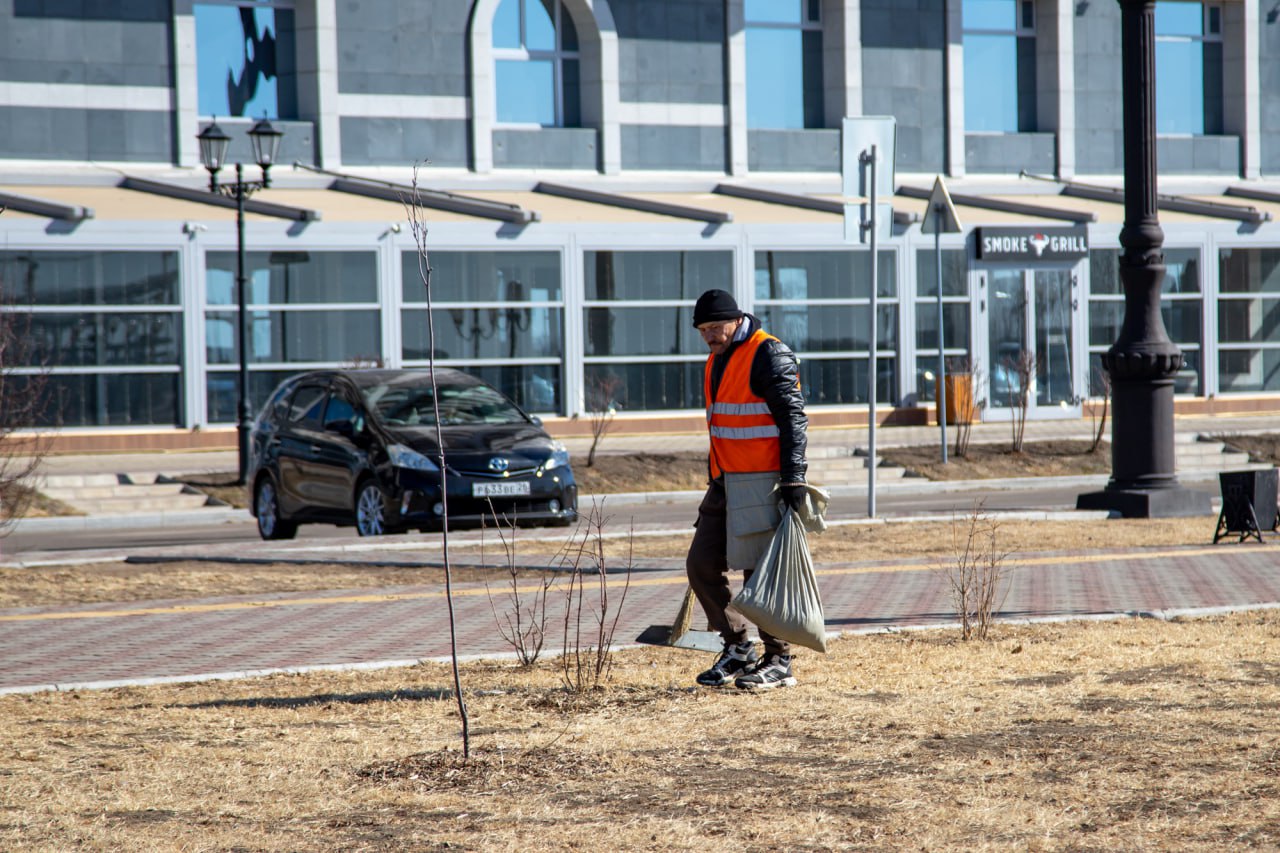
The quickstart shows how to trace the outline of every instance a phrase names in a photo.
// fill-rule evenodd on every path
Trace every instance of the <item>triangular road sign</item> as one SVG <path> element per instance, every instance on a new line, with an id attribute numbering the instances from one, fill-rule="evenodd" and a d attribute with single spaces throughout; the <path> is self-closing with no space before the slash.
<path id="1" fill-rule="evenodd" d="M 921 231 L 926 234 L 941 233 L 961 233 L 963 230 L 953 203 L 940 174 L 936 179 L 928 202 L 928 206 L 921 225 Z"/>

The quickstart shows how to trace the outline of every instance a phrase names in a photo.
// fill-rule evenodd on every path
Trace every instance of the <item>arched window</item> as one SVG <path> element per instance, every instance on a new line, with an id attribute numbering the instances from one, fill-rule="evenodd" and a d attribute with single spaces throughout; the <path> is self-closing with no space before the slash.
<path id="1" fill-rule="evenodd" d="M 551 127 L 576 127 L 581 125 L 579 48 L 577 31 L 569 14 L 560 0 L 502 0 L 493 19 L 493 53 L 495 69 L 496 119 L 499 124 L 530 124 Z"/>

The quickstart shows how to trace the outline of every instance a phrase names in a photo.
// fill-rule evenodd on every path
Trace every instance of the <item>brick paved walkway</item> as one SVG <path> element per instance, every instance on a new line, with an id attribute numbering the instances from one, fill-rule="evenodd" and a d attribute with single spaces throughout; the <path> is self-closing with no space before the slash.
<path id="1" fill-rule="evenodd" d="M 0 692 L 226 676 L 321 666 L 382 665 L 445 657 L 449 654 L 448 613 L 443 590 L 433 586 L 363 590 L 0 610 Z M 1253 607 L 1280 604 L 1280 548 L 1273 544 L 1224 544 L 1216 546 L 1038 555 L 1010 561 L 1011 587 L 1000 616 L 1011 619 L 1075 618 L 1208 608 Z M 937 625 L 955 621 L 944 578 L 926 562 L 822 564 L 818 570 L 829 630 L 839 632 Z M 670 624 L 686 587 L 680 561 L 646 560 L 632 576 L 615 641 L 628 644 L 650 624 Z M 476 583 L 455 585 L 459 653 L 465 656 L 495 656 L 511 652 L 498 633 L 488 593 Z M 500 612 L 509 605 L 506 591 L 494 585 L 494 603 Z M 609 576 L 611 598 L 616 601 L 625 578 Z M 563 611 L 557 593 L 551 611 Z"/>

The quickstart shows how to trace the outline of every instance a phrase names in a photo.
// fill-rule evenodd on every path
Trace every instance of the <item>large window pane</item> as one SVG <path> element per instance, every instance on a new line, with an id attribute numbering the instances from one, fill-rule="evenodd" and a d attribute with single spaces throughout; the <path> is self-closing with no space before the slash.
<path id="1" fill-rule="evenodd" d="M 176 313 L 127 313 L 117 314 L 95 313 L 38 313 L 30 316 L 30 327 L 24 330 L 30 343 L 23 364 L 65 367 L 78 366 L 153 366 L 178 364 L 182 354 L 182 317 Z"/>
<path id="2" fill-rule="evenodd" d="M 381 354 L 379 318 L 377 310 L 319 311 L 259 311 L 250 312 L 249 359 L 251 363 L 276 362 L 323 362 L 340 363 L 379 358 Z M 210 311 L 206 315 L 206 351 L 208 364 L 238 364 L 237 311 L 221 312 Z"/>
<path id="3" fill-rule="evenodd" d="M 964 29 L 988 29 L 1011 30 L 1018 26 L 1018 0 L 962 0 L 962 23 Z"/>
<path id="4" fill-rule="evenodd" d="M 1280 349 L 1246 349 L 1223 351 L 1219 353 L 1219 388 L 1225 392 L 1245 392 L 1280 391 Z"/>
<path id="5" fill-rule="evenodd" d="M 237 418 L 239 394 L 239 375 L 236 370 L 226 371 L 210 371 L 206 378 L 206 394 L 207 418 L 210 423 L 233 423 Z M 281 381 L 296 374 L 296 370 L 254 371 L 248 374 L 247 394 L 251 413 L 257 413 Z"/>
<path id="6" fill-rule="evenodd" d="M 968 297 L 968 263 L 965 250 L 943 250 L 941 254 L 943 297 Z M 916 278 L 917 282 L 916 295 L 921 298 L 929 297 L 936 298 L 938 287 L 938 252 L 931 250 L 917 250 Z"/>
<path id="7" fill-rule="evenodd" d="M 437 308 L 434 317 L 435 357 L 442 359 L 546 358 L 561 356 L 563 349 L 560 309 L 512 305 L 508 307 L 471 309 Z M 407 310 L 402 313 L 403 357 L 407 359 L 430 359 L 428 316 L 426 310 Z"/>
<path id="8" fill-rule="evenodd" d="M 624 252 L 602 251 L 584 252 L 585 299 L 590 300 L 645 300 L 652 301 L 675 300 L 694 300 L 706 290 L 715 288 L 733 292 L 733 256 L 731 252 L 703 251 L 687 252 L 637 251 Z"/>
<path id="9" fill-rule="evenodd" d="M 555 126 L 554 63 L 549 60 L 499 60 L 495 62 L 497 91 L 497 117 L 500 122 Z"/>
<path id="10" fill-rule="evenodd" d="M 294 56 L 294 31 L 293 12 L 285 9 L 273 9 L 261 3 L 245 3 L 242 7 L 197 3 L 193 7 L 196 36 L 197 104 L 200 115 L 281 118 L 294 117 L 297 94 L 293 91 L 294 68 L 285 64 Z"/>
<path id="11" fill-rule="evenodd" d="M 492 26 L 493 32 L 493 46 L 497 48 L 512 48 L 517 49 L 521 47 L 520 30 L 520 0 L 502 0 L 495 13 Z"/>
<path id="12" fill-rule="evenodd" d="M 745 0 L 744 5 L 745 19 L 747 23 L 778 23 L 798 25 L 803 22 L 802 17 L 804 10 L 804 0 Z"/>
<path id="13" fill-rule="evenodd" d="M 1157 132 L 1161 134 L 1186 134 L 1199 135 L 1205 133 L 1204 110 L 1204 47 L 1199 41 L 1158 41 L 1156 45 L 1156 60 Z"/>
<path id="14" fill-rule="evenodd" d="M 833 299 L 870 299 L 870 254 L 865 251 L 833 252 L 756 252 L 756 300 Z M 896 257 L 892 251 L 880 251 L 877 275 L 879 280 L 878 297 L 896 298 Z"/>
<path id="15" fill-rule="evenodd" d="M 562 367 L 558 364 L 536 365 L 483 365 L 466 367 L 464 371 L 478 377 L 503 392 L 527 412 L 540 414 L 557 413 L 563 411 L 562 394 Z"/>
<path id="16" fill-rule="evenodd" d="M 460 252 L 432 251 L 430 255 L 432 294 L 434 303 L 451 302 L 558 302 L 561 298 L 560 256 L 558 252 Z M 406 303 L 426 303 L 426 290 L 419 273 L 417 253 L 407 252 L 402 257 L 402 280 L 403 298 Z"/>
<path id="17" fill-rule="evenodd" d="M 1018 70 L 1017 39 L 1012 36 L 965 34 L 964 44 L 965 130 L 971 132 L 997 132 L 1012 133 L 1019 131 L 1017 90 Z"/>
<path id="18" fill-rule="evenodd" d="M 1204 34 L 1203 23 L 1204 8 L 1200 2 L 1156 2 L 1154 12 L 1155 31 L 1158 35 L 1175 36 L 1200 36 Z"/>
<path id="19" fill-rule="evenodd" d="M 371 252 L 318 252 L 278 251 L 278 252 L 246 252 L 246 305 L 274 304 L 291 305 L 331 303 L 369 303 L 378 302 L 376 256 Z M 237 261 L 235 252 L 209 252 L 207 256 L 207 300 L 209 305 L 237 305 L 236 278 Z"/>
<path id="20" fill-rule="evenodd" d="M 946 334 L 945 343 L 947 350 L 968 350 L 970 337 L 969 307 L 967 303 L 943 303 L 943 319 Z M 918 302 L 916 317 L 916 340 L 918 349 L 936 351 L 938 346 L 936 303 Z"/>
<path id="21" fill-rule="evenodd" d="M 686 354 L 705 352 L 705 346 L 692 324 L 693 308 L 685 305 L 632 307 L 622 305 L 609 308 L 587 308 L 585 312 L 585 355 L 598 356 Z"/>
<path id="22" fill-rule="evenodd" d="M 704 362 L 673 363 L 587 364 L 584 369 L 586 387 L 613 387 L 614 398 L 622 411 L 643 411 L 703 408 L 703 378 Z"/>
<path id="23" fill-rule="evenodd" d="M 801 361 L 799 368 L 802 389 L 807 405 L 837 405 L 864 404 L 869 402 L 868 385 L 869 358 L 853 358 L 827 359 L 807 358 Z M 897 399 L 896 358 L 881 357 L 877 361 L 877 403 L 891 403 Z"/>
<path id="24" fill-rule="evenodd" d="M 805 128 L 804 91 L 804 61 L 802 32 L 798 29 L 746 29 L 747 78 L 747 126 L 755 128 L 800 129 Z"/>
<path id="25" fill-rule="evenodd" d="M 1280 299 L 1269 298 L 1241 299 L 1220 299 L 1218 308 L 1219 322 L 1219 341 L 1223 343 L 1280 343 Z"/>
<path id="26" fill-rule="evenodd" d="M 842 352 L 869 349 L 870 305 L 822 305 L 818 306 L 786 305 L 760 307 L 761 317 L 765 329 L 779 338 L 796 352 Z M 890 350 L 894 348 L 897 324 L 897 305 L 879 305 L 877 312 L 877 336 L 880 350 Z"/>
<path id="27" fill-rule="evenodd" d="M 1280 293 L 1280 249 L 1223 249 L 1220 255 L 1220 291 L 1224 293 Z"/>
<path id="28" fill-rule="evenodd" d="M 181 377 L 178 373 L 148 374 L 95 373 L 71 375 L 54 374 L 43 377 L 44 393 L 50 402 L 43 414 L 40 426 L 61 426 L 68 427 L 91 426 L 177 425 L 181 422 L 180 393 Z"/>
<path id="29" fill-rule="evenodd" d="M 0 251 L 0 293 L 6 301 L 16 305 L 176 305 L 179 301 L 178 255 L 174 252 L 74 252 L 52 251 Z"/>

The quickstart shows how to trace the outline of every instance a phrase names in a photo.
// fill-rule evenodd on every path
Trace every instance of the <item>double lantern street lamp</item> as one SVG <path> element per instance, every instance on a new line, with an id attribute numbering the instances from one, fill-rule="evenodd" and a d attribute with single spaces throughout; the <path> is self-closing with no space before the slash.
<path id="1" fill-rule="evenodd" d="M 201 162 L 210 174 L 209 191 L 235 200 L 237 215 L 237 260 L 236 289 L 238 312 L 237 331 L 239 371 L 238 382 L 238 417 L 237 421 L 238 485 L 245 484 L 247 477 L 251 417 L 248 396 L 248 338 L 246 306 L 245 243 L 245 202 L 255 192 L 270 186 L 269 169 L 275 163 L 283 132 L 275 129 L 264 117 L 247 132 L 255 160 L 261 170 L 261 181 L 247 181 L 243 180 L 243 165 L 237 161 L 235 165 L 236 178 L 234 183 L 218 183 L 218 173 L 224 165 L 231 138 L 214 121 L 198 134 Z"/>

